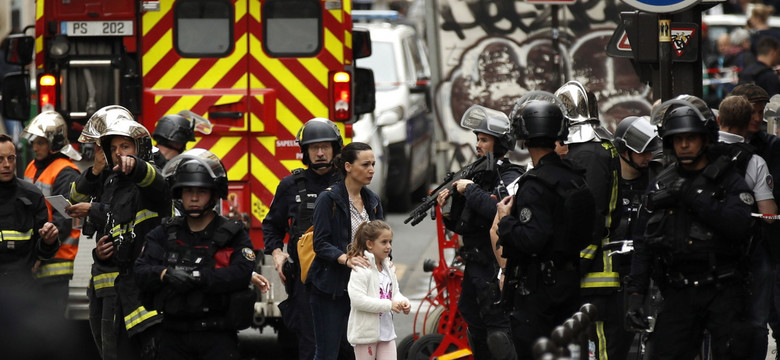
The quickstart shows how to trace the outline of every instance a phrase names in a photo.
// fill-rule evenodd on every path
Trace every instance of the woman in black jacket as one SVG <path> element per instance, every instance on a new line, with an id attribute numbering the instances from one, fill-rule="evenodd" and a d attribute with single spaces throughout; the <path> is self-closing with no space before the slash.
<path id="1" fill-rule="evenodd" d="M 336 161 L 337 167 L 344 177 L 343 181 L 334 184 L 332 188 L 321 193 L 316 202 L 313 217 L 314 235 L 313 244 L 316 255 L 308 274 L 307 281 L 310 291 L 310 301 L 312 308 L 316 346 L 314 359 L 354 358 L 354 353 L 346 338 L 346 330 L 350 307 L 350 302 L 346 290 L 351 269 L 357 266 L 369 267 L 368 260 L 362 257 L 347 257 L 347 245 L 351 242 L 357 227 L 364 222 L 377 219 L 385 219 L 379 196 L 366 187 L 371 181 L 374 174 L 375 157 L 371 147 L 365 143 L 353 142 L 344 147 Z"/>

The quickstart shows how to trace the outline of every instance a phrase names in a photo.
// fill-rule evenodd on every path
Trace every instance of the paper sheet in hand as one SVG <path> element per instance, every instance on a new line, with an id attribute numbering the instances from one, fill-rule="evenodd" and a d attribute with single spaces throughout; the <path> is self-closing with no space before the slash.
<path id="1" fill-rule="evenodd" d="M 52 207 L 54 209 L 66 218 L 70 219 L 72 217 L 66 213 L 65 208 L 71 205 L 70 202 L 61 195 L 57 195 L 53 196 L 49 196 L 45 197 L 46 200 Z"/>

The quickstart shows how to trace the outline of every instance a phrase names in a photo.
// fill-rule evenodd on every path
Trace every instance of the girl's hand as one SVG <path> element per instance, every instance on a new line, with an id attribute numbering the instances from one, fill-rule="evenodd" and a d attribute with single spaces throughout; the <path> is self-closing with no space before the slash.
<path id="1" fill-rule="evenodd" d="M 403 311 L 403 302 L 401 301 L 392 301 L 392 311 L 399 313 L 402 311 Z"/>
<path id="2" fill-rule="evenodd" d="M 404 314 L 409 314 L 411 309 L 411 304 L 407 301 L 403 301 L 402 304 L 402 310 Z"/>

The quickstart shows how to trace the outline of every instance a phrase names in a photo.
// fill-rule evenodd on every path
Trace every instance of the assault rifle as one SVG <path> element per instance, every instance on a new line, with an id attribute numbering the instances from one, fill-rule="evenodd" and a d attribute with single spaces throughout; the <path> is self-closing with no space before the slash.
<path id="1" fill-rule="evenodd" d="M 409 217 L 403 221 L 405 224 L 411 221 L 411 225 L 415 226 L 423 220 L 428 210 L 434 207 L 437 203 L 438 194 L 444 189 L 451 189 L 454 182 L 461 179 L 467 179 L 472 180 L 478 174 L 484 172 L 496 172 L 496 161 L 492 152 L 488 152 L 486 155 L 479 158 L 475 161 L 467 165 L 458 172 L 450 172 L 446 175 L 443 183 L 441 184 L 422 200 L 421 204 L 411 211 Z"/>

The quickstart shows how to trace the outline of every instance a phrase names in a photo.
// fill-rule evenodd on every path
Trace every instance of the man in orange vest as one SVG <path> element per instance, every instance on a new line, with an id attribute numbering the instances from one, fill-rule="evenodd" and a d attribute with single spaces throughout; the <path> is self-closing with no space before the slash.
<path id="1" fill-rule="evenodd" d="M 28 164 L 23 179 L 34 184 L 46 196 L 63 195 L 67 200 L 69 196 L 71 184 L 77 179 L 80 173 L 73 161 L 81 160 L 81 155 L 69 144 L 67 134 L 67 125 L 62 116 L 54 111 L 44 111 L 33 119 L 24 130 L 23 136 L 31 143 L 35 159 Z M 33 275 L 46 299 L 51 299 L 51 310 L 58 316 L 64 316 L 67 302 L 69 281 L 73 277 L 74 262 L 78 249 L 80 230 L 72 228 L 72 220 L 53 210 L 51 205 L 47 203 L 49 221 L 53 222 L 59 230 L 60 248 L 53 258 L 46 260 L 37 260 L 33 268 Z"/>

